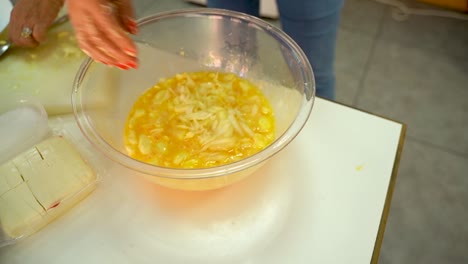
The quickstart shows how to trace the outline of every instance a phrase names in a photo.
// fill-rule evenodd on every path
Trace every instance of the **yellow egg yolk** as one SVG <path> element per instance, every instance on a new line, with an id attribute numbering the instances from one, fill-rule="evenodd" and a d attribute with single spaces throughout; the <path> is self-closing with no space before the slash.
<path id="1" fill-rule="evenodd" d="M 234 162 L 243 159 L 256 153 L 267 147 L 275 138 L 275 120 L 272 108 L 268 100 L 258 88 L 250 82 L 232 73 L 210 72 L 200 72 L 182 73 L 170 78 L 160 80 L 157 84 L 148 90 L 137 100 L 129 114 L 125 127 L 125 147 L 130 156 L 141 161 L 159 166 L 175 168 L 202 168 L 218 166 Z"/>

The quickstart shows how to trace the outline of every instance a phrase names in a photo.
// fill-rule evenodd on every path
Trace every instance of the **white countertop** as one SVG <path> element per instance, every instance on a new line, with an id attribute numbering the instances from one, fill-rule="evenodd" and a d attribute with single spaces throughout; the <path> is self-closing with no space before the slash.
<path id="1" fill-rule="evenodd" d="M 10 1 L 0 1 L 0 33 L 5 29 L 9 22 L 10 13 L 12 9 L 12 5 Z"/>
<path id="2" fill-rule="evenodd" d="M 0 263 L 17 264 L 127 263 L 240 263 L 244 264 L 307 263 L 376 263 L 387 215 L 401 151 L 405 129 L 404 125 L 341 105 L 317 98 L 310 119 L 298 137 L 284 150 L 252 176 L 233 186 L 221 190 L 201 193 L 188 193 L 165 189 L 134 175 L 123 167 L 112 163 L 96 153 L 87 153 L 101 164 L 99 170 L 102 174 L 102 181 L 94 193 L 64 216 L 57 220 L 35 235 L 15 245 L 0 249 Z M 69 121 L 67 128 L 83 147 L 87 145 L 71 118 L 65 119 Z"/>

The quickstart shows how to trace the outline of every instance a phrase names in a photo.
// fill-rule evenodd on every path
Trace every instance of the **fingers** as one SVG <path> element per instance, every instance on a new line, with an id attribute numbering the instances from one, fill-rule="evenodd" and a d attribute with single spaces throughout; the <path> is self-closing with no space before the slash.
<path id="1" fill-rule="evenodd" d="M 138 63 L 137 58 L 137 48 L 127 33 L 131 27 L 133 31 L 136 32 L 132 27 L 125 26 L 124 22 L 122 22 L 122 17 L 127 17 L 132 14 L 133 10 L 128 0 L 116 0 L 111 2 L 104 0 L 68 0 L 68 8 L 71 21 L 74 27 L 79 45 L 86 54 L 95 60 L 108 65 L 116 66 L 122 69 L 136 68 Z M 126 15 L 121 15 L 122 11 Z"/>
<path id="2" fill-rule="evenodd" d="M 23 15 L 21 11 L 17 9 L 13 9 L 10 16 L 10 21 L 8 29 L 8 35 L 9 39 L 14 45 L 22 47 L 28 47 L 30 48 L 38 46 L 38 42 L 32 38 L 32 32 L 29 36 L 22 31 L 33 30 L 34 23 L 26 19 Z"/>
<path id="3" fill-rule="evenodd" d="M 97 61 L 107 65 L 112 65 L 112 58 L 107 53 L 102 51 L 101 44 L 97 44 L 96 42 L 100 41 L 99 31 L 94 27 L 91 16 L 82 23 L 89 26 L 81 26 L 76 28 L 77 39 L 81 49 L 90 57 Z"/>
<path id="4" fill-rule="evenodd" d="M 81 48 L 91 57 L 96 60 L 107 65 L 113 65 L 122 69 L 137 68 L 136 49 L 134 44 L 121 28 L 119 23 L 114 18 L 114 20 L 107 15 L 104 19 L 100 16 L 87 16 L 87 19 L 77 22 L 77 38 Z"/>
<path id="5" fill-rule="evenodd" d="M 48 1 L 36 0 L 18 0 L 11 13 L 9 25 L 9 40 L 15 45 L 23 47 L 36 47 L 41 42 L 45 40 L 47 28 L 49 27 L 63 4 L 63 0 L 52 0 Z M 31 34 L 25 34 L 29 30 Z"/>
<path id="6" fill-rule="evenodd" d="M 118 10 L 119 17 L 121 25 L 130 33 L 133 34 L 137 34 L 137 25 L 135 19 L 134 10 L 132 4 L 130 0 L 118 0 L 114 2 Z"/>
<path id="7" fill-rule="evenodd" d="M 123 69 L 136 68 L 136 59 L 122 52 L 120 48 L 111 40 L 107 36 L 106 32 L 103 32 L 94 27 L 87 31 L 82 31 L 83 40 L 81 43 L 81 47 L 94 59 L 107 65 L 113 65 Z"/>
<path id="8" fill-rule="evenodd" d="M 80 48 L 90 57 L 97 61 L 107 65 L 113 65 L 112 61 L 113 61 L 112 57 L 110 56 L 100 48 L 96 42 L 100 39 L 99 38 L 93 37 L 91 37 L 88 33 L 84 32 L 80 33 L 81 38 L 85 39 L 85 41 L 79 41 L 80 45 Z"/>
<path id="9" fill-rule="evenodd" d="M 69 1 L 69 13 L 76 32 L 78 42 L 83 51 L 95 60 L 108 65 L 116 66 L 122 69 L 136 68 L 138 63 L 137 58 L 137 48 L 126 32 L 126 28 L 122 26 L 120 16 L 118 12 L 120 7 L 110 5 L 107 1 L 84 1 L 90 6 L 78 5 L 76 1 Z"/>
<path id="10" fill-rule="evenodd" d="M 32 32 L 29 36 L 22 32 L 27 29 L 34 30 L 30 27 L 16 24 L 14 26 L 10 26 L 9 29 L 9 38 L 10 40 L 14 45 L 22 47 L 31 48 L 38 46 L 39 43 L 32 37 Z"/>
<path id="11" fill-rule="evenodd" d="M 121 59 L 123 59 L 118 53 L 123 53 L 131 57 L 133 62 L 137 62 L 135 57 L 137 52 L 136 46 L 120 25 L 119 19 L 116 15 L 110 16 L 98 15 L 100 16 L 95 16 L 96 22 L 98 24 L 103 28 L 106 29 L 104 33 L 103 37 L 109 40 L 115 46 L 119 47 L 116 51 L 109 45 L 111 55 L 116 56 Z M 105 9 L 101 12 L 106 12 Z"/>
<path id="12" fill-rule="evenodd" d="M 43 23 L 39 23 L 39 24 L 34 25 L 32 33 L 32 38 L 36 41 L 40 43 L 45 41 L 47 33 L 48 25 L 47 25 Z"/>

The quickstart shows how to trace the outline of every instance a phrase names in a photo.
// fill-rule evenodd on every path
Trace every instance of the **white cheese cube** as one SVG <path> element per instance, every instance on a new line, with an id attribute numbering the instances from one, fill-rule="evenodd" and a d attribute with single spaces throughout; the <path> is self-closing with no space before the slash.
<path id="1" fill-rule="evenodd" d="M 79 153 L 64 137 L 56 136 L 45 140 L 17 156 L 12 160 L 0 166 L 0 227 L 9 237 L 16 238 L 34 233 L 65 212 L 87 196 L 94 189 L 96 176 L 92 169 L 84 162 Z"/>
<path id="2" fill-rule="evenodd" d="M 55 206 L 63 200 L 79 191 L 95 180 L 95 174 L 87 164 L 82 159 L 80 155 L 76 150 L 65 138 L 59 137 L 54 137 L 43 141 L 23 154 L 15 158 L 13 161 L 16 166 L 38 201 L 46 210 Z"/>
<path id="3" fill-rule="evenodd" d="M 93 170 L 85 163 L 80 154 L 75 147 L 70 144 L 64 137 L 57 136 L 44 141 L 37 145 L 36 148 L 41 154 L 44 159 L 49 163 L 56 162 L 55 166 L 56 165 L 61 165 L 66 172 L 68 174 L 73 176 L 81 181 L 86 185 L 96 180 L 96 176 Z"/>
<path id="4" fill-rule="evenodd" d="M 19 172 L 12 162 L 8 162 L 1 165 L 0 166 L 0 195 L 2 195 L 8 191 L 14 188 L 23 182 L 23 180 Z"/>
<path id="5" fill-rule="evenodd" d="M 28 229 L 32 228 L 31 226 L 41 221 L 41 219 L 45 214 L 45 210 L 37 201 L 26 183 L 24 182 L 0 196 L 0 224 L 7 235 L 14 238 L 22 236 Z"/>

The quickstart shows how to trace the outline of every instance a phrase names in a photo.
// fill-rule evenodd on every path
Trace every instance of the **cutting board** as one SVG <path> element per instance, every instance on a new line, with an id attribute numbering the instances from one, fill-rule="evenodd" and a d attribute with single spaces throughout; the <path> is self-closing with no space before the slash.
<path id="1" fill-rule="evenodd" d="M 86 57 L 78 47 L 70 21 L 65 23 L 50 29 L 46 41 L 36 48 L 30 49 L 25 48 L 11 47 L 9 51 L 0 58 L 0 94 L 2 100 L 8 100 L 9 96 L 20 94 L 28 97 L 32 96 L 37 99 L 42 103 L 49 115 L 72 113 L 71 100 L 71 96 L 73 81 L 77 71 L 80 65 Z"/>

